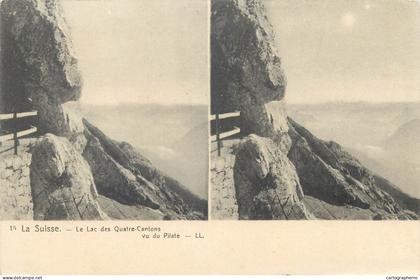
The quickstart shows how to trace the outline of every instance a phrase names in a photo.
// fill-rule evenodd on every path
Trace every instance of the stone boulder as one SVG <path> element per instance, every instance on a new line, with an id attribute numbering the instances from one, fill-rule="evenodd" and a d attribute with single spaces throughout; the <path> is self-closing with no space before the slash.
<path id="1" fill-rule="evenodd" d="M 211 8 L 211 51 L 212 55 L 211 64 L 211 110 L 213 114 L 241 110 L 241 129 L 244 134 L 254 133 L 261 136 L 275 137 L 287 150 L 290 140 L 287 135 L 287 124 L 283 101 L 286 85 L 286 79 L 281 66 L 281 61 L 274 43 L 273 29 L 267 18 L 264 6 L 261 1 L 253 0 L 213 0 Z"/>
<path id="2" fill-rule="evenodd" d="M 30 167 L 30 180 L 33 203 L 34 217 L 35 220 L 99 220 L 108 218 L 100 208 L 96 200 L 98 195 L 97 194 L 95 183 L 89 166 L 82 156 L 77 152 L 66 138 L 58 137 L 51 134 L 46 134 L 35 146 L 32 156 L 32 161 Z"/>
<path id="3" fill-rule="evenodd" d="M 309 219 L 310 215 L 306 210 L 302 202 L 303 194 L 297 174 L 294 167 L 285 154 L 281 152 L 272 140 L 254 135 L 249 135 L 238 147 L 236 153 L 236 159 L 234 167 L 234 177 L 239 216 L 240 219 L 255 219 L 259 220 L 280 219 Z"/>

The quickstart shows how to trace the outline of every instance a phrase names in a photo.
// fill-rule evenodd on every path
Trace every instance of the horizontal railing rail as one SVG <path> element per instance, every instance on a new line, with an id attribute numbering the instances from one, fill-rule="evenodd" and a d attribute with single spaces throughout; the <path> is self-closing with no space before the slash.
<path id="1" fill-rule="evenodd" d="M 230 137 L 238 136 L 241 132 L 240 125 L 240 121 L 241 112 L 229 112 L 222 114 L 215 114 L 210 116 L 210 122 L 211 142 L 217 142 L 218 157 L 221 153 L 222 141 Z"/>
<path id="2" fill-rule="evenodd" d="M 38 111 L 32 111 L 30 112 L 19 112 L 4 114 L 0 114 L 0 146 L 2 142 L 13 140 L 14 142 L 13 149 L 14 147 L 14 154 L 17 155 L 19 143 L 19 138 L 25 137 L 33 134 L 38 132 Z"/>
<path id="3" fill-rule="evenodd" d="M 32 116 L 37 116 L 38 112 L 36 111 L 33 111 L 29 112 L 25 112 L 17 113 L 16 116 L 18 118 L 20 118 Z M 0 120 L 4 120 L 13 119 L 14 117 L 14 113 L 10 113 L 8 114 L 0 114 Z"/>

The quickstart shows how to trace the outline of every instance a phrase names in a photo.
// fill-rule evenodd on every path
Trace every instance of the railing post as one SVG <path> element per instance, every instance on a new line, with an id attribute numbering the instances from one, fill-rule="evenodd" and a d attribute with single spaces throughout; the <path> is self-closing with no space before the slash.
<path id="1" fill-rule="evenodd" d="M 221 156 L 221 146 L 220 139 L 219 122 L 220 122 L 219 118 L 219 114 L 217 112 L 216 114 L 215 124 L 216 128 L 216 140 L 217 144 L 218 156 Z"/>
<path id="2" fill-rule="evenodd" d="M 14 147 L 14 154 L 17 155 L 18 153 L 18 146 L 19 144 L 17 136 L 17 114 L 16 110 L 14 110 L 13 117 L 13 131 Z"/>
<path id="3" fill-rule="evenodd" d="M 35 126 L 37 130 L 35 135 L 38 136 L 39 134 L 39 122 L 40 124 L 39 117 L 39 111 L 35 111 L 37 112 L 35 119 L 35 122 L 34 126 Z"/>
<path id="4" fill-rule="evenodd" d="M 239 113 L 239 117 L 238 115 L 239 121 L 240 134 L 239 135 L 241 141 L 243 138 L 243 133 L 242 126 L 243 128 L 242 121 L 242 114 L 240 110 Z"/>

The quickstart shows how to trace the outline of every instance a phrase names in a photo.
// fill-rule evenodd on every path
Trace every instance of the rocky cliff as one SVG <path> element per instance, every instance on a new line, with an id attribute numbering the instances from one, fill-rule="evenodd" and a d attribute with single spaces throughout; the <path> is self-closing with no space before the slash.
<path id="1" fill-rule="evenodd" d="M 82 117 L 76 109 L 83 89 L 82 77 L 73 48 L 69 29 L 62 12 L 59 0 L 3 0 L 0 7 L 1 25 L 1 112 L 36 110 L 39 116 L 39 138 L 35 147 L 31 150 L 32 158 L 30 165 L 30 185 L 35 219 L 106 219 L 116 217 L 114 213 L 107 215 L 106 209 L 129 209 L 130 217 L 146 217 L 160 219 L 204 219 L 207 215 L 207 202 L 197 197 L 175 180 L 163 174 L 129 144 L 112 140 Z"/>
<path id="2" fill-rule="evenodd" d="M 274 43 L 274 33 L 266 15 L 262 0 L 213 0 L 211 15 L 212 86 L 211 91 L 213 113 L 230 112 L 236 110 L 241 110 L 241 131 L 245 137 L 235 149 L 235 161 L 233 169 L 233 181 L 238 208 L 238 219 L 417 219 L 417 215 L 396 201 L 386 188 L 382 187 L 377 178 L 337 143 L 320 140 L 299 124 L 287 117 L 284 102 L 286 87 L 286 78 L 282 70 L 280 57 Z M 213 160 L 217 160 L 217 154 L 212 154 Z"/>
<path id="3" fill-rule="evenodd" d="M 211 19 L 211 52 L 212 56 L 211 71 L 211 107 L 212 113 L 221 113 L 239 110 L 242 118 L 241 129 L 246 134 L 254 133 L 265 137 L 278 138 L 285 147 L 289 144 L 287 136 L 287 121 L 286 121 L 283 101 L 286 85 L 286 79 L 281 66 L 281 61 L 274 43 L 274 34 L 266 16 L 263 5 L 260 1 L 230 1 L 216 0 L 212 2 Z"/>
<path id="4" fill-rule="evenodd" d="M 289 119 L 290 128 L 289 133 L 292 139 L 292 147 L 289 152 L 288 156 L 294 164 L 305 194 L 331 205 L 341 206 L 347 208 L 347 217 L 352 218 L 352 209 L 363 209 L 368 210 L 368 217 L 374 219 L 410 219 L 417 218 L 416 214 L 410 211 L 404 209 L 404 205 L 400 205 L 375 177 L 373 173 L 361 165 L 359 161 L 348 153 L 338 144 L 331 141 L 327 142 L 319 139 L 313 135 L 307 130 L 291 119 Z"/>
<path id="5" fill-rule="evenodd" d="M 1 4 L 0 16 L 1 20 L 1 68 L 1 112 L 11 112 L 15 109 L 19 111 L 37 110 L 39 115 L 39 128 L 42 133 L 51 133 L 69 138 L 72 142 L 78 145 L 79 150 L 83 149 L 84 142 L 83 135 L 83 128 L 79 119 L 70 117 L 72 113 L 66 102 L 79 100 L 81 94 L 82 80 L 78 67 L 77 60 L 74 54 L 68 27 L 62 13 L 60 3 L 52 0 L 41 0 L 37 1 L 21 0 L 16 1 L 4 0 Z"/>

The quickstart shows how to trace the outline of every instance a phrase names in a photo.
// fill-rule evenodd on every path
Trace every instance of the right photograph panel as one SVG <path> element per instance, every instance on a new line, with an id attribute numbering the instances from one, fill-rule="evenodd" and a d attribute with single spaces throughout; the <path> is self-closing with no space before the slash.
<path id="1" fill-rule="evenodd" d="M 418 74 L 420 63 L 418 24 L 420 18 L 414 1 L 376 1 L 358 0 L 354 1 L 256 0 L 211 0 L 211 219 L 250 220 L 417 220 L 420 210 L 420 92 Z"/>

